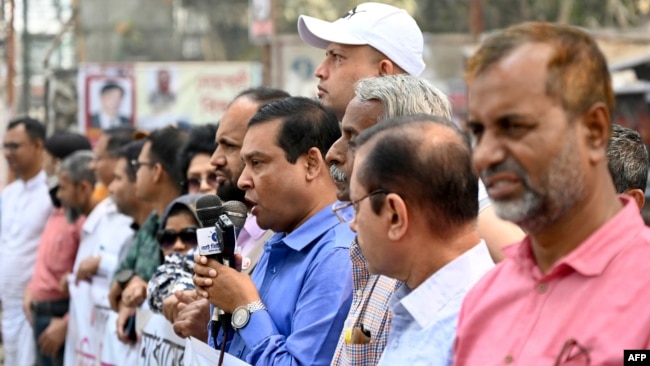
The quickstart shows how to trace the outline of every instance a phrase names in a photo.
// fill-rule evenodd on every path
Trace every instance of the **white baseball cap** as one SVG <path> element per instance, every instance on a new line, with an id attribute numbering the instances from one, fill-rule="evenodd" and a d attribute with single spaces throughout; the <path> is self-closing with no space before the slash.
<path id="1" fill-rule="evenodd" d="M 416 22 L 406 11 L 387 4 L 368 2 L 357 6 L 340 18 L 333 22 L 329 22 L 309 16 L 301 15 L 298 21 L 298 30 L 301 38 L 308 44 L 317 48 L 326 49 L 331 42 L 349 45 L 368 45 L 380 51 L 409 74 L 417 77 L 425 70 L 425 64 L 422 57 L 424 42 L 422 32 Z"/>

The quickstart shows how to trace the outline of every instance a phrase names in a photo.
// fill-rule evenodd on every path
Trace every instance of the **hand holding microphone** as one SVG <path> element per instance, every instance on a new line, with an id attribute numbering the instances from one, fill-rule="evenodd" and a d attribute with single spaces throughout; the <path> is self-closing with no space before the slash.
<path id="1" fill-rule="evenodd" d="M 224 203 L 215 195 L 208 195 L 197 200 L 197 214 L 202 224 L 202 228 L 197 231 L 198 252 L 195 256 L 194 278 L 197 294 L 205 298 L 216 307 L 212 317 L 214 324 L 219 320 L 223 326 L 229 326 L 230 322 L 229 313 L 241 306 L 260 299 L 256 287 L 248 275 L 240 274 L 242 257 L 235 254 L 237 243 L 236 239 L 240 229 L 244 226 L 247 215 L 247 208 L 242 202 L 232 201 Z"/>
<path id="2" fill-rule="evenodd" d="M 206 298 L 209 302 L 228 313 L 232 313 L 237 307 L 245 305 L 260 299 L 257 289 L 249 276 L 234 269 L 226 266 L 213 259 L 197 254 L 195 255 L 194 282 L 197 287 L 196 291 L 199 296 Z M 237 254 L 235 257 L 235 263 L 239 266 L 241 266 L 242 255 Z"/>

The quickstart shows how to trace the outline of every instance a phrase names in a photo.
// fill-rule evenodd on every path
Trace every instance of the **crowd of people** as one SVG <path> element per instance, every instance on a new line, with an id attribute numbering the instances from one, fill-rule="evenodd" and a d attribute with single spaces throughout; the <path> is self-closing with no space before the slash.
<path id="1" fill-rule="evenodd" d="M 586 32 L 570 26 L 536 22 L 516 25 L 489 36 L 467 63 L 468 119 L 455 123 L 445 94 L 419 76 L 424 69 L 422 31 L 406 11 L 384 4 L 364 2 L 333 23 L 303 15 L 298 22 L 299 35 L 308 44 L 325 50 L 325 61 L 316 69 L 318 100 L 292 96 L 281 90 L 261 86 L 243 91 L 231 101 L 218 125 L 199 125 L 186 130 L 171 126 L 147 133 L 120 126 L 105 130 L 93 148 L 83 135 L 65 132 L 46 137 L 44 125 L 26 117 L 9 123 L 3 142 L 5 159 L 17 179 L 2 191 L 0 235 L 2 326 L 6 365 L 74 365 L 75 352 L 63 344 L 74 334 L 75 301 L 70 286 L 92 281 L 97 305 L 112 309 L 105 335 L 133 345 L 140 341 L 132 329 L 138 308 L 164 315 L 180 338 L 193 337 L 252 365 L 564 365 L 623 365 L 625 350 L 650 349 L 650 316 L 644 312 L 650 233 L 638 211 L 644 206 L 649 160 L 638 132 L 611 123 L 615 100 L 606 61 L 594 40 Z M 235 268 L 197 251 L 197 231 L 204 225 L 197 211 L 197 200 L 214 193 L 224 202 L 239 201 L 249 210 L 238 235 Z M 212 317 L 221 310 L 233 317 Z"/>

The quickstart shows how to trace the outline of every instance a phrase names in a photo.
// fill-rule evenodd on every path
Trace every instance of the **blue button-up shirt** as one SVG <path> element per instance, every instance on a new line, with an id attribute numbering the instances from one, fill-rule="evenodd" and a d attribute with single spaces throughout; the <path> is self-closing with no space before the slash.
<path id="1" fill-rule="evenodd" d="M 254 365 L 329 365 L 351 303 L 352 294 L 351 265 L 348 246 L 355 236 L 347 224 L 340 224 L 328 205 L 291 233 L 276 233 L 265 245 L 264 252 L 252 276 L 263 302 L 269 310 L 254 311 L 248 324 L 237 332 L 228 346 L 229 353 Z"/>
<path id="2" fill-rule="evenodd" d="M 485 243 L 481 242 L 441 268 L 416 288 L 411 290 L 405 285 L 401 286 L 393 295 L 390 301 L 393 315 L 388 342 L 379 362 L 379 366 L 400 365 L 416 365 L 451 366 L 453 358 L 452 351 L 455 338 L 457 319 L 461 304 L 468 290 L 488 271 L 493 268 L 494 264 Z"/>

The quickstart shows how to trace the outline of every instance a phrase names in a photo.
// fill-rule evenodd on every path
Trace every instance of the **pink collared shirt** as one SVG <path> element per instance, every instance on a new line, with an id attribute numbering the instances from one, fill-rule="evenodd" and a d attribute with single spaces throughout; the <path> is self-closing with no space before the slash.
<path id="1" fill-rule="evenodd" d="M 625 207 L 596 231 L 578 247 L 559 261 L 543 276 L 532 254 L 530 237 L 526 237 L 521 243 L 505 248 L 507 259 L 484 277 L 467 295 L 461 309 L 455 347 L 454 365 L 504 365 L 511 364 L 531 366 L 542 365 L 623 365 L 623 349 L 650 349 L 650 229 L 645 226 L 634 201 L 627 197 L 621 197 Z"/>
<path id="2" fill-rule="evenodd" d="M 60 286 L 61 278 L 72 270 L 80 239 L 80 230 L 86 217 L 81 217 L 74 223 L 68 223 L 63 208 L 56 208 L 47 220 L 39 245 L 37 257 L 33 276 L 28 286 L 32 301 L 50 301 L 68 298 L 67 294 L 63 293 Z"/>

